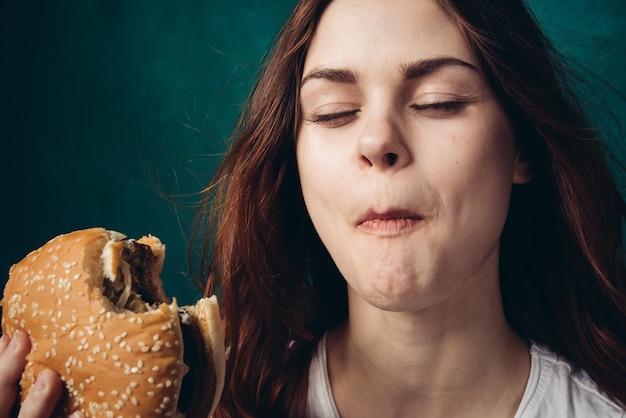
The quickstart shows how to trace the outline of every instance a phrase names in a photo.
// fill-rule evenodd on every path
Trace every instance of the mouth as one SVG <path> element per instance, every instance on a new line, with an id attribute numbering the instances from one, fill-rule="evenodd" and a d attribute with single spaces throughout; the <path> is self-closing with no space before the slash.
<path id="1" fill-rule="evenodd" d="M 410 211 L 400 210 L 390 210 L 383 212 L 369 211 L 357 221 L 357 229 L 369 234 L 384 236 L 393 236 L 408 232 L 412 230 L 425 220 L 423 216 Z"/>

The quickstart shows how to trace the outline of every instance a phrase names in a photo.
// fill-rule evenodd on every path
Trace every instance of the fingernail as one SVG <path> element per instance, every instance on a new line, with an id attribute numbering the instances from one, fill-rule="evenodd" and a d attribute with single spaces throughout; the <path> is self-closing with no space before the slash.
<path id="1" fill-rule="evenodd" d="M 46 388 L 46 383 L 44 378 L 43 378 L 41 372 L 37 377 L 35 384 L 33 387 L 33 390 L 37 392 L 42 391 Z"/>
<path id="2" fill-rule="evenodd" d="M 19 346 L 20 344 L 18 336 L 21 333 L 17 332 L 12 336 L 12 337 L 7 348 L 7 352 L 12 352 L 16 350 Z"/>
<path id="3" fill-rule="evenodd" d="M 69 418 L 81 418 L 85 416 L 81 413 L 82 412 L 77 411 L 73 413 L 72 413 Z"/>

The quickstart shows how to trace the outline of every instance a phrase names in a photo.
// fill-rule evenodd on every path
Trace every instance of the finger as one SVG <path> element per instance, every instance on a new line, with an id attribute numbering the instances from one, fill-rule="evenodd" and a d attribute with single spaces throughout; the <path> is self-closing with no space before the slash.
<path id="1" fill-rule="evenodd" d="M 26 364 L 26 356 L 30 350 L 31 346 L 28 336 L 22 332 L 17 332 L 10 338 L 5 333 L 0 339 L 0 417 L 9 417 L 11 409 L 15 402 L 18 391 L 18 383 L 22 373 Z"/>
<path id="2" fill-rule="evenodd" d="M 53 371 L 48 369 L 41 372 L 38 376 L 35 383 L 22 404 L 18 418 L 46 418 L 50 416 L 62 393 L 62 382 L 58 374 Z"/>

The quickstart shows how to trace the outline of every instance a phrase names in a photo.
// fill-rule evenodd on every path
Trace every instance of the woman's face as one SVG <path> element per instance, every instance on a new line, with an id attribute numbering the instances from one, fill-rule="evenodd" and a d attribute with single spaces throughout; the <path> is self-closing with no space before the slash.
<path id="1" fill-rule="evenodd" d="M 316 230 L 354 294 L 374 305 L 387 310 L 417 310 L 439 302 L 473 280 L 497 280 L 499 238 L 505 221 L 512 183 L 528 181 L 524 164 L 519 161 L 509 121 L 484 79 L 478 62 L 459 29 L 433 0 L 334 0 L 324 13 L 305 59 L 300 100 L 302 118 L 297 137 L 297 160 L 305 203 Z"/>

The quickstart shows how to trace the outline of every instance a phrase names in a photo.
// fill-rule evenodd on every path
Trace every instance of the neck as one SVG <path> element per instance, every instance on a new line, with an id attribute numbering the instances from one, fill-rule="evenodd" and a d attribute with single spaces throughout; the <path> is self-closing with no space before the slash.
<path id="1" fill-rule="evenodd" d="M 333 391 L 341 416 L 419 416 L 437 417 L 472 416 L 513 416 L 521 400 L 528 376 L 530 364 L 527 343 L 512 330 L 505 319 L 497 284 L 490 290 L 477 288 L 471 284 L 444 303 L 416 312 L 387 312 L 368 305 L 349 291 L 350 320 L 330 333 L 328 338 L 329 370 Z"/>

